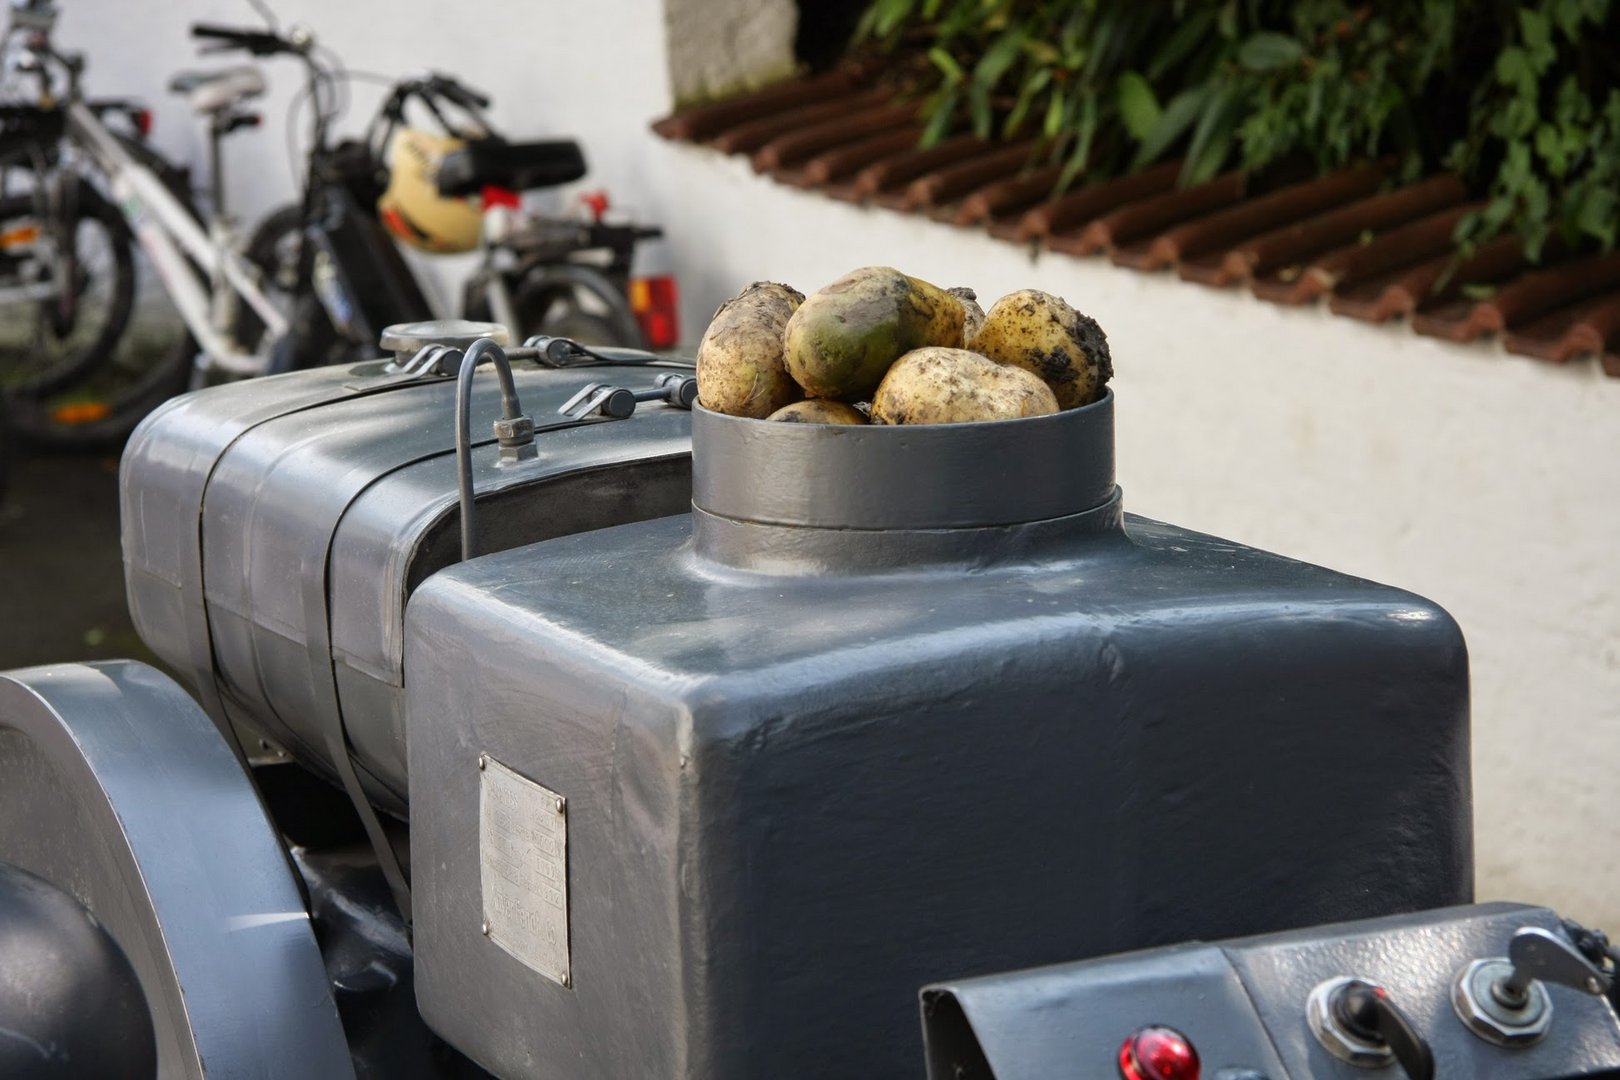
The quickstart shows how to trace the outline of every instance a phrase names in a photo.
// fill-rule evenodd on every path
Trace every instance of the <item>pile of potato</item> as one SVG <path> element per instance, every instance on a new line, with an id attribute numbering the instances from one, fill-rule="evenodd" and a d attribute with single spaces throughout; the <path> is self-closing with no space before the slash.
<path id="1" fill-rule="evenodd" d="M 1045 415 L 1100 400 L 1112 372 L 1107 340 L 1097 323 L 1054 295 L 1023 289 L 1001 298 L 985 313 L 970 288 L 943 289 L 889 267 L 865 267 L 853 271 L 807 298 L 787 285 L 758 281 L 720 307 L 703 338 L 696 357 L 699 400 L 706 408 L 731 415 L 784 421 L 841 424 L 916 424 L 975 422 Z"/>

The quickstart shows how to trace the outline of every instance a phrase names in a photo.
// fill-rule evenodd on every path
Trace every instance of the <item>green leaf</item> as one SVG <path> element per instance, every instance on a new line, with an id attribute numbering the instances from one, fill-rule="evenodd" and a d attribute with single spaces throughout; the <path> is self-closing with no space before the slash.
<path id="1" fill-rule="evenodd" d="M 1497 286 L 1487 283 L 1470 283 L 1460 286 L 1459 292 L 1467 299 L 1475 301 L 1482 301 L 1490 298 L 1496 294 Z"/>
<path id="2" fill-rule="evenodd" d="M 950 83 L 960 83 L 966 76 L 956 60 L 944 47 L 936 46 L 928 51 L 928 57 L 945 76 Z"/>
<path id="3" fill-rule="evenodd" d="M 1556 55 L 1551 42 L 1551 27 L 1546 15 L 1528 6 L 1520 6 L 1518 10 L 1520 29 L 1532 67 L 1538 73 L 1544 70 Z"/>
<path id="4" fill-rule="evenodd" d="M 1040 93 L 1049 85 L 1051 78 L 1051 69 L 1042 69 L 1031 79 L 1026 81 L 1014 106 L 1005 119 L 1002 126 L 1003 138 L 1011 138 L 1021 130 L 1030 110 Z"/>
<path id="5" fill-rule="evenodd" d="M 1046 138 L 1055 139 L 1063 130 L 1066 125 L 1067 115 L 1066 99 L 1064 95 L 1054 94 L 1050 100 L 1043 123 L 1043 132 Z"/>
<path id="6" fill-rule="evenodd" d="M 1085 161 L 1089 159 L 1091 149 L 1098 127 L 1099 116 L 1097 96 L 1093 93 L 1087 93 L 1082 100 L 1080 118 L 1074 153 L 1074 160 Z"/>
<path id="7" fill-rule="evenodd" d="M 958 91 L 952 90 L 943 96 L 934 106 L 928 123 L 920 140 L 920 145 L 925 148 L 935 145 L 949 132 L 954 122 L 956 109 L 959 101 Z"/>
<path id="8" fill-rule="evenodd" d="M 1202 112 L 1211 92 L 1207 86 L 1200 86 L 1181 93 L 1169 102 L 1151 133 L 1143 140 L 1131 168 L 1139 168 L 1157 159 L 1186 132 Z"/>
<path id="9" fill-rule="evenodd" d="M 992 117 L 987 89 L 984 85 L 977 82 L 969 86 L 968 97 L 970 115 L 974 133 L 981 139 L 990 139 L 992 132 Z"/>
<path id="10" fill-rule="evenodd" d="M 1219 93 L 1201 117 L 1192 137 L 1180 179 L 1183 184 L 1190 186 L 1213 178 L 1229 156 L 1241 108 L 1241 95 L 1237 88 L 1229 87 Z"/>
<path id="11" fill-rule="evenodd" d="M 1016 25 L 1002 33 L 986 52 L 974 69 L 973 81 L 978 86 L 987 89 L 994 86 L 1020 54 L 1025 34 L 1024 27 Z"/>
<path id="12" fill-rule="evenodd" d="M 1534 95 L 1536 81 L 1528 53 L 1523 48 L 1509 47 L 1504 49 L 1498 54 L 1495 64 L 1495 73 L 1499 82 L 1506 86 L 1517 89 L 1521 94 Z"/>
<path id="13" fill-rule="evenodd" d="M 1605 186 L 1587 187 L 1577 202 L 1570 223 L 1577 232 L 1589 235 L 1601 241 L 1607 247 L 1613 247 L 1616 241 L 1617 221 L 1620 221 L 1620 196 L 1613 188 Z"/>
<path id="14" fill-rule="evenodd" d="M 1132 138 L 1140 142 L 1146 139 L 1160 121 L 1163 112 L 1147 80 L 1137 72 L 1127 71 L 1120 76 L 1117 86 L 1119 112 L 1121 120 Z"/>
<path id="15" fill-rule="evenodd" d="M 872 19 L 872 26 L 877 36 L 888 37 L 912 12 L 913 0 L 876 0 L 870 11 Z"/>
<path id="16" fill-rule="evenodd" d="M 1087 148 L 1077 146 L 1069 156 L 1060 174 L 1057 191 L 1066 191 L 1078 175 L 1087 166 Z"/>
<path id="17" fill-rule="evenodd" d="M 1268 72 L 1297 64 L 1304 57 L 1304 49 L 1297 39 L 1286 35 L 1273 32 L 1262 32 L 1248 36 L 1238 49 L 1238 62 L 1246 69 L 1255 72 Z"/>
<path id="18" fill-rule="evenodd" d="M 1216 14 L 1207 7 L 1201 8 L 1184 18 L 1176 31 L 1161 45 L 1156 44 L 1152 50 L 1153 58 L 1146 73 L 1149 83 L 1159 83 L 1164 75 L 1181 63 L 1198 46 L 1205 43 L 1212 29 Z"/>

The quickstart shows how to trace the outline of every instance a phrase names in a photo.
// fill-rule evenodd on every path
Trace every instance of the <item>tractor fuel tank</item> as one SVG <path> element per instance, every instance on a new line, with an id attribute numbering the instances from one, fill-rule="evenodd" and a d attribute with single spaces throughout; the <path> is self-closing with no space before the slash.
<path id="1" fill-rule="evenodd" d="M 402 650 L 404 602 L 420 581 L 460 558 L 454 428 L 455 377 L 397 373 L 382 360 L 343 368 L 323 368 L 227 385 L 174 400 L 147 418 L 126 447 L 121 475 L 123 543 L 129 604 L 135 626 L 150 648 L 189 680 L 218 724 L 225 717 L 250 739 L 264 737 L 330 778 L 333 729 L 350 746 L 359 778 L 373 802 L 403 816 L 407 805 Z M 518 364 L 515 387 L 537 427 L 534 456 L 505 462 L 489 431 L 500 404 L 496 379 L 482 374 L 473 383 L 471 454 L 483 551 L 683 511 L 690 497 L 689 412 L 667 404 L 644 403 L 631 425 L 596 417 L 573 421 L 557 409 L 599 373 Z M 612 378 L 629 389 L 648 389 L 668 366 L 617 365 Z"/>
<path id="2" fill-rule="evenodd" d="M 982 424 L 894 427 L 774 424 L 694 411 L 691 512 L 513 548 L 441 570 L 412 594 L 404 630 L 418 1003 L 431 1027 L 498 1076 L 917 1076 L 916 992 L 927 983 L 1195 938 L 1210 939 L 1462 903 L 1472 891 L 1466 649 L 1456 623 L 1435 604 L 1409 593 L 1123 512 L 1113 470 L 1113 396 L 1055 417 Z"/>

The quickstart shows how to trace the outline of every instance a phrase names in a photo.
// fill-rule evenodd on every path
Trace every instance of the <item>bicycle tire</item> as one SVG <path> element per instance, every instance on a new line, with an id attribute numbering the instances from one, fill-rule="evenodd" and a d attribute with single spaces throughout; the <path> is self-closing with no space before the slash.
<path id="1" fill-rule="evenodd" d="M 9 396 L 31 397 L 48 395 L 68 388 L 108 361 L 128 328 L 134 305 L 136 280 L 132 233 L 119 210 L 105 199 L 95 187 L 82 178 L 75 178 L 75 244 L 78 224 L 94 222 L 104 230 L 111 258 L 112 280 L 108 289 L 108 305 L 98 330 L 81 346 L 65 353 L 40 372 L 20 382 L 7 382 L 4 387 Z M 0 197 L 0 232 L 11 221 L 41 217 L 36 198 L 27 195 Z M 61 331 L 54 313 L 42 311 L 36 315 L 52 333 Z M 87 281 L 74 285 L 81 293 L 89 286 Z M 26 303 L 52 304 L 60 301 L 46 300 Z"/>
<path id="2" fill-rule="evenodd" d="M 5 403 L 11 427 L 19 442 L 53 449 L 105 449 L 120 445 L 146 415 L 169 399 L 190 390 L 198 347 L 189 332 L 157 363 L 117 393 L 93 403 L 94 414 L 87 418 L 65 411 L 70 408 L 37 398 L 6 397 Z"/>

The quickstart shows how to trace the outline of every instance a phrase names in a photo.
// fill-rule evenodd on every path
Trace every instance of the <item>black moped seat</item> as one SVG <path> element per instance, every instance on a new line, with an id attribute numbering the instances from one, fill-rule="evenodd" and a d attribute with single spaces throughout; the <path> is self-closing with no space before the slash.
<path id="1" fill-rule="evenodd" d="M 469 143 L 465 148 L 446 155 L 440 164 L 436 179 L 440 194 L 454 198 L 476 194 L 486 186 L 496 186 L 518 191 L 532 190 L 567 183 L 585 176 L 586 166 L 581 149 L 574 140 L 562 140 L 513 143 L 492 139 Z"/>

